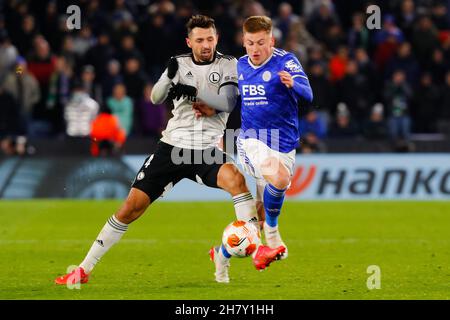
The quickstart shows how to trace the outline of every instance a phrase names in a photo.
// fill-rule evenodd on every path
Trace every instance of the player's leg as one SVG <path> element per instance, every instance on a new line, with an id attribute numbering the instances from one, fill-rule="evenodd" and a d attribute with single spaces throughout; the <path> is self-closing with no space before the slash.
<path id="1" fill-rule="evenodd" d="M 264 178 L 267 183 L 264 188 L 263 195 L 263 201 L 265 214 L 264 231 L 266 241 L 269 246 L 273 248 L 277 247 L 281 245 L 286 247 L 286 251 L 282 256 L 283 260 L 288 255 L 287 248 L 284 242 L 282 241 L 278 226 L 278 220 L 284 200 L 286 191 L 290 183 L 291 174 L 280 158 L 274 157 L 269 157 L 261 163 L 261 171 Z"/>
<path id="2" fill-rule="evenodd" d="M 266 222 L 265 221 L 265 214 L 264 205 L 262 201 L 260 201 L 256 200 L 255 202 L 256 206 L 258 219 L 260 227 L 260 229 L 261 231 L 263 227 L 262 223 Z"/>
<path id="3" fill-rule="evenodd" d="M 180 179 L 177 172 L 178 168 L 170 163 L 170 146 L 163 144 L 159 144 L 155 154 L 147 158 L 137 175 L 127 198 L 117 212 L 109 218 L 92 245 L 86 256 L 77 269 L 70 273 L 55 280 L 57 284 L 77 283 L 79 282 L 83 283 L 87 282 L 89 275 L 97 263 L 111 247 L 119 241 L 127 230 L 129 224 L 137 219 L 143 214 L 150 204 L 152 199 L 158 199 L 168 185 L 175 185 Z"/>
<path id="4" fill-rule="evenodd" d="M 285 165 L 278 159 L 274 157 L 269 157 L 262 162 L 261 167 L 261 171 L 265 180 L 267 181 L 264 191 L 263 198 L 266 216 L 266 223 L 270 226 L 275 227 L 278 223 L 278 217 L 280 213 L 287 187 L 289 186 L 291 175 Z"/>
<path id="5" fill-rule="evenodd" d="M 283 203 L 285 191 L 289 185 L 292 174 L 295 161 L 295 150 L 288 153 L 281 153 L 268 147 L 265 143 L 256 139 L 250 138 L 246 139 L 238 140 L 238 148 L 241 162 L 246 169 L 256 178 L 257 184 L 257 201 L 263 203 L 264 209 L 264 213 L 259 209 L 260 216 L 265 215 L 264 232 L 267 244 L 273 248 L 284 245 L 279 234 L 278 227 L 278 218 Z M 284 257 L 288 256 L 286 251 Z"/>
<path id="6" fill-rule="evenodd" d="M 221 166 L 217 176 L 217 186 L 228 192 L 232 197 L 236 215 L 236 219 L 256 224 L 258 227 L 258 220 L 256 210 L 255 202 L 246 184 L 245 178 L 243 175 L 233 163 L 226 163 Z M 221 264 L 229 265 L 229 260 L 231 256 L 227 251 L 223 243 L 216 251 L 217 258 Z M 216 272 L 221 269 L 216 268 Z"/>
<path id="7" fill-rule="evenodd" d="M 127 198 L 123 203 L 120 209 L 115 214 L 110 217 L 97 237 L 91 248 L 83 261 L 80 265 L 88 274 L 91 273 L 96 264 L 111 247 L 119 241 L 127 230 L 129 224 L 139 218 L 145 211 L 151 202 L 147 194 L 140 190 L 132 187 Z"/>
<path id="8" fill-rule="evenodd" d="M 260 178 L 256 179 L 256 197 L 255 201 L 257 213 L 259 224 L 260 230 L 263 231 L 264 223 L 266 218 L 264 217 L 266 216 L 265 212 L 263 199 L 264 191 L 265 187 L 267 183 L 263 178 Z"/>
<path id="9" fill-rule="evenodd" d="M 264 224 L 267 216 L 264 205 L 264 190 L 267 183 L 261 172 L 261 163 L 272 154 L 272 150 L 259 140 L 251 138 L 245 139 L 238 138 L 237 141 L 238 157 L 241 165 L 246 173 L 252 176 L 256 179 L 256 206 L 260 229 L 264 229 Z M 257 253 L 259 260 L 254 258 L 254 263 L 257 268 L 267 266 L 271 263 L 271 255 L 273 251 L 267 249 L 266 252 Z M 287 250 L 281 241 L 278 246 L 274 246 L 271 242 L 268 249 L 278 250 L 279 253 L 284 252 Z M 277 253 L 277 258 L 281 258 L 281 255 Z"/>
<path id="10" fill-rule="evenodd" d="M 245 177 L 233 163 L 226 163 L 221 165 L 217 175 L 217 186 L 222 189 L 228 192 L 232 197 L 237 220 L 240 220 L 257 224 L 258 219 L 257 216 L 255 202 L 246 184 Z"/>
<path id="11" fill-rule="evenodd" d="M 106 222 L 84 259 L 77 268 L 70 273 L 63 276 L 59 277 L 54 281 L 58 284 L 65 284 L 86 283 L 91 273 L 95 266 L 111 247 L 119 241 L 127 230 L 129 224 L 140 217 L 145 211 L 150 204 L 150 199 L 147 194 L 140 190 L 132 187 L 127 198 L 123 203 L 120 209 L 113 215 Z"/>
<path id="12" fill-rule="evenodd" d="M 198 167 L 196 172 L 201 178 L 203 183 L 209 187 L 220 188 L 228 192 L 232 196 L 237 220 L 242 220 L 248 222 L 257 223 L 256 207 L 252 196 L 246 184 L 244 176 L 232 162 L 227 162 L 225 153 L 222 159 L 226 162 L 208 165 L 203 165 Z M 215 278 L 217 282 L 229 283 L 229 278 L 228 271 L 230 264 L 231 255 L 227 251 L 223 245 L 210 248 L 210 257 L 215 265 Z M 216 152 L 222 152 L 217 149 Z"/>
<path id="13" fill-rule="evenodd" d="M 229 157 L 217 148 L 214 152 L 222 153 L 222 159 L 221 163 L 209 165 L 203 165 L 197 168 L 196 175 L 200 176 L 204 184 L 211 187 L 220 188 L 228 192 L 233 198 L 237 219 L 258 224 L 255 202 L 246 184 L 245 178 Z M 229 282 L 228 271 L 231 256 L 222 244 L 221 246 L 210 249 L 210 257 L 215 262 L 216 270 L 216 281 L 221 282 Z M 283 248 L 272 249 L 262 244 L 253 255 L 253 262 L 258 270 L 263 269 L 270 265 L 271 262 L 276 259 L 280 252 Z"/>

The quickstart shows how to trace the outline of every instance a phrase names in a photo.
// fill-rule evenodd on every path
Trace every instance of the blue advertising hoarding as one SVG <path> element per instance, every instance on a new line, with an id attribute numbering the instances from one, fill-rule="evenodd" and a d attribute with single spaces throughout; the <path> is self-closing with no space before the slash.
<path id="1" fill-rule="evenodd" d="M 388 200 L 392 199 L 415 200 L 450 200 L 450 154 L 342 154 L 336 155 L 324 154 L 322 155 L 298 155 L 291 186 L 287 192 L 287 198 L 291 200 Z M 50 198 L 79 198 L 86 199 L 125 198 L 134 179 L 147 155 L 113 158 L 0 158 L 0 198 L 7 199 Z M 164 195 L 161 201 L 203 201 L 230 200 L 229 195 L 223 191 L 206 187 L 185 179 Z M 255 193 L 254 178 L 246 176 L 251 191 Z"/>

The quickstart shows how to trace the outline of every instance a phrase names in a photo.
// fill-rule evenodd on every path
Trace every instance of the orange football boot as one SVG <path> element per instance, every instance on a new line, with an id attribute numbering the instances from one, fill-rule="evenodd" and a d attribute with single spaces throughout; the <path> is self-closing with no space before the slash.
<path id="1" fill-rule="evenodd" d="M 260 245 L 257 250 L 256 253 L 253 258 L 253 263 L 256 268 L 256 269 L 261 271 L 263 270 L 270 265 L 271 262 L 280 258 L 281 254 L 283 254 L 286 250 L 285 246 L 280 246 L 276 248 L 271 248 L 265 245 Z"/>
<path id="2" fill-rule="evenodd" d="M 89 274 L 86 274 L 83 268 L 82 267 L 78 267 L 71 272 L 63 276 L 61 276 L 55 279 L 55 283 L 59 285 L 62 285 L 82 283 L 83 284 L 88 282 L 89 278 Z"/>

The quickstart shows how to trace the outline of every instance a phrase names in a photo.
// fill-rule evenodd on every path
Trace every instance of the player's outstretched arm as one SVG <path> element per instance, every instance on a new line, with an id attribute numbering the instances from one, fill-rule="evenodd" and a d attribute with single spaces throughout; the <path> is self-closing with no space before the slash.
<path id="1" fill-rule="evenodd" d="M 169 89 L 171 85 L 171 81 L 168 77 L 163 78 L 164 74 L 161 77 L 154 86 L 152 91 L 151 94 L 151 100 L 153 104 L 159 104 L 163 103 L 166 99 L 167 98 Z"/>
<path id="2" fill-rule="evenodd" d="M 168 95 L 168 93 L 172 83 L 172 79 L 176 76 L 178 69 L 178 62 L 175 57 L 171 57 L 168 62 L 166 70 L 163 73 L 160 78 L 154 86 L 151 95 L 151 101 L 155 104 L 159 104 L 165 101 Z"/>
<path id="3" fill-rule="evenodd" d="M 219 111 L 228 112 L 229 114 L 233 110 L 237 100 L 239 92 L 237 87 L 233 84 L 227 84 L 219 89 L 219 93 L 217 94 L 211 92 L 203 91 L 199 91 L 197 96 L 200 100 L 204 101 L 207 105 Z"/>
<path id="4" fill-rule="evenodd" d="M 179 99 L 182 97 L 188 97 L 192 101 L 198 100 L 204 104 L 209 106 L 217 111 L 221 111 L 230 113 L 234 109 L 237 99 L 239 93 L 236 84 L 228 84 L 220 88 L 218 94 L 210 91 L 203 90 L 199 90 L 192 86 L 179 83 L 170 88 L 169 95 L 174 97 L 175 99 Z"/>

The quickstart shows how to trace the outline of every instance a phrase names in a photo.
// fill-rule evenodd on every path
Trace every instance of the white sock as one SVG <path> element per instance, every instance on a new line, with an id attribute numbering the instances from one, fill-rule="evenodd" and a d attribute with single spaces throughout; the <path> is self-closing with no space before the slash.
<path id="1" fill-rule="evenodd" d="M 121 222 L 113 215 L 108 220 L 99 234 L 96 240 L 91 247 L 88 253 L 83 261 L 79 266 L 83 268 L 86 273 L 90 273 L 94 267 L 97 263 L 102 257 L 113 245 L 119 241 L 128 228 L 128 225 Z"/>
<path id="2" fill-rule="evenodd" d="M 237 220 L 241 220 L 247 222 L 253 222 L 259 231 L 257 212 L 256 209 L 256 205 L 254 200 L 250 192 L 239 194 L 233 197 L 233 199 Z"/>
<path id="3" fill-rule="evenodd" d="M 269 226 L 265 221 L 264 223 L 264 231 L 266 242 L 269 241 L 271 241 L 269 242 L 275 241 L 275 243 L 280 243 L 281 245 L 281 237 L 279 231 L 278 225 L 274 227 Z"/>
<path id="4" fill-rule="evenodd" d="M 228 263 L 228 262 L 231 258 L 231 257 L 229 258 L 225 256 L 224 255 L 222 249 L 222 247 L 220 246 L 218 251 L 220 251 L 216 254 L 218 255 L 218 260 L 220 264 L 224 264 Z"/>
<path id="5" fill-rule="evenodd" d="M 269 233 L 273 233 L 278 232 L 278 225 L 277 225 L 274 227 L 272 227 L 267 224 L 267 222 L 264 222 L 264 228 L 265 232 L 271 234 Z"/>

